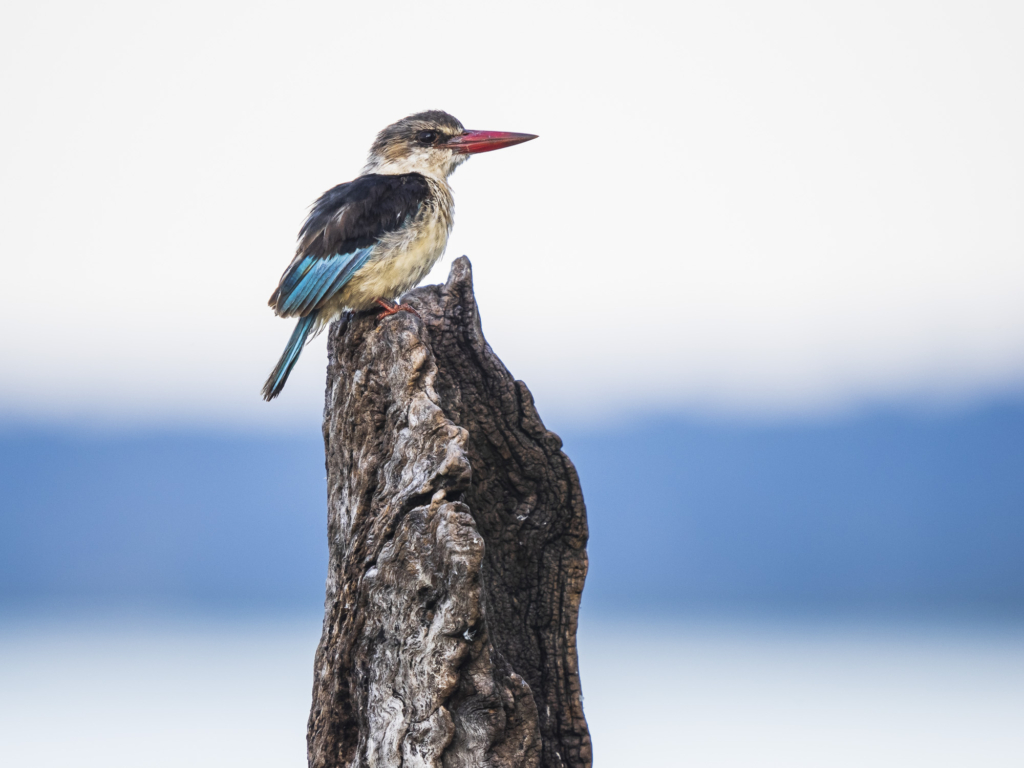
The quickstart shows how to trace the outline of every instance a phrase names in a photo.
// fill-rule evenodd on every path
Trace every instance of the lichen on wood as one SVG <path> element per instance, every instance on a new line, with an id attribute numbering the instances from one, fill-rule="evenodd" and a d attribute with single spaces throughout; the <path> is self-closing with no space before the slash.
<path id="1" fill-rule="evenodd" d="M 591 743 L 583 712 L 576 648 L 577 617 L 586 569 L 587 517 L 577 476 L 556 435 L 544 429 L 526 385 L 514 379 L 483 339 L 468 259 L 456 259 L 446 285 L 420 287 L 403 298 L 420 316 L 404 312 L 379 320 L 373 314 L 344 317 L 329 329 L 327 387 L 323 429 L 327 459 L 329 564 L 323 633 L 315 658 L 313 700 L 307 735 L 310 767 L 579 768 L 591 765 Z"/>

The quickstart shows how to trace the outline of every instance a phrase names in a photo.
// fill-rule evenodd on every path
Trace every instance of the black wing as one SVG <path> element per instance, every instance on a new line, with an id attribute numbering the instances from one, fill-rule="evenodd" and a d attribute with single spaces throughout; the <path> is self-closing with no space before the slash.
<path id="1" fill-rule="evenodd" d="M 304 315 L 334 295 L 365 262 L 376 243 L 386 234 L 399 229 L 415 216 L 431 192 L 426 180 L 421 174 L 366 175 L 328 190 L 314 204 L 299 233 L 299 243 L 296 255 L 268 303 L 282 316 Z"/>

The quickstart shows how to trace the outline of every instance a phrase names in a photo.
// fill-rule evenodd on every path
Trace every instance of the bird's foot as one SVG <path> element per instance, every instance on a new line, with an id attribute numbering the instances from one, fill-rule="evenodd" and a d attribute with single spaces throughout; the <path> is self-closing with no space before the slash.
<path id="1" fill-rule="evenodd" d="M 406 304 L 391 304 L 383 299 L 379 298 L 374 301 L 382 307 L 382 310 L 378 317 L 380 319 L 396 314 L 401 311 L 406 311 L 420 318 L 419 313 L 412 307 Z"/>

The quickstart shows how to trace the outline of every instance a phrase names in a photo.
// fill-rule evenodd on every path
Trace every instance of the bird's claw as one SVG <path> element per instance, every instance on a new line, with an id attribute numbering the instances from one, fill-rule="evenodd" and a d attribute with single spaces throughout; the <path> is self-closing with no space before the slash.
<path id="1" fill-rule="evenodd" d="M 401 311 L 405 311 L 414 315 L 418 318 L 422 319 L 417 311 L 412 307 L 406 304 L 395 304 L 393 305 L 382 299 L 379 298 L 374 301 L 381 306 L 382 310 L 378 316 L 378 320 L 396 314 Z"/>

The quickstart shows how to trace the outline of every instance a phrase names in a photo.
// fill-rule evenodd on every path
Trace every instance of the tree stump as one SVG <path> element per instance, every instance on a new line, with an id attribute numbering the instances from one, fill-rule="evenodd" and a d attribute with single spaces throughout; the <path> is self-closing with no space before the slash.
<path id="1" fill-rule="evenodd" d="M 527 387 L 511 375 L 485 342 L 475 301 L 469 260 L 455 260 L 447 285 L 420 287 L 403 298 L 421 317 L 404 312 L 379 320 L 373 315 L 346 316 L 331 327 L 323 430 L 328 478 L 329 566 L 322 637 L 315 658 L 313 700 L 307 734 L 310 767 L 579 768 L 591 765 L 591 743 L 583 712 L 576 648 L 578 609 L 587 568 L 585 507 L 577 475 L 557 436 L 544 428 Z"/>

